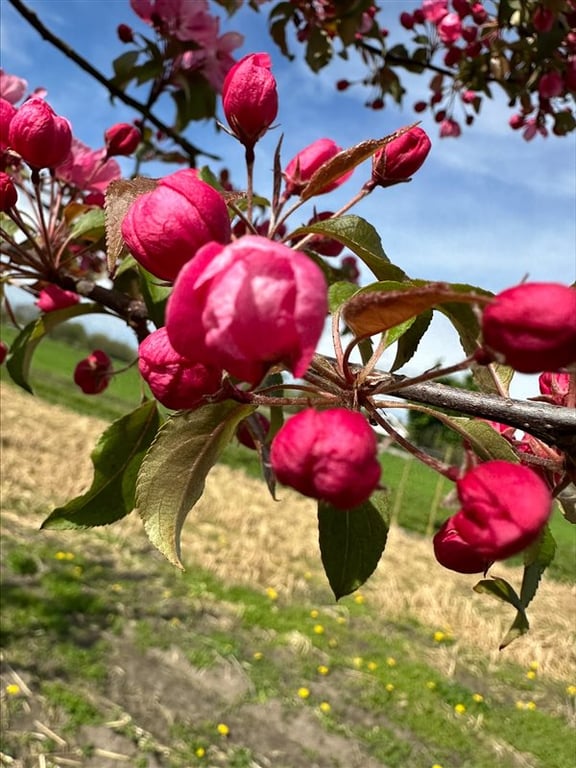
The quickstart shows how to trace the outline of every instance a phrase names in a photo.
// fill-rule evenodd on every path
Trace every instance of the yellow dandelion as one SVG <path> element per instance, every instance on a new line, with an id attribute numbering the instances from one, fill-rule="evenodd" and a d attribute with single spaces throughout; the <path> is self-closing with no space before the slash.
<path id="1" fill-rule="evenodd" d="M 325 676 L 329 674 L 329 667 L 325 665 L 319 665 L 317 668 L 317 673 L 323 676 Z"/>
<path id="2" fill-rule="evenodd" d="M 219 723 L 217 726 L 217 730 L 218 734 L 224 737 L 228 736 L 230 732 L 229 726 L 224 723 Z"/>
<path id="3" fill-rule="evenodd" d="M 312 609 L 310 612 L 310 617 L 314 619 L 318 618 L 319 614 L 319 611 L 316 609 Z"/>
<path id="4" fill-rule="evenodd" d="M 353 658 L 352 661 L 353 666 L 357 669 L 359 669 L 363 666 L 364 662 L 363 658 L 358 656 Z"/>
<path id="5" fill-rule="evenodd" d="M 303 576 L 305 580 L 311 580 L 312 578 L 312 573 L 311 571 L 308 571 L 304 572 Z"/>
<path id="6" fill-rule="evenodd" d="M 204 748 L 203 747 L 199 747 L 195 750 L 195 754 L 197 758 L 202 758 L 205 756 L 206 752 Z"/>
<path id="7" fill-rule="evenodd" d="M 113 592 L 118 593 L 122 591 L 123 590 L 123 586 L 121 584 L 115 583 L 111 585 L 111 589 Z"/>
<path id="8" fill-rule="evenodd" d="M 376 662 L 372 661 L 371 661 L 367 663 L 367 669 L 372 672 L 376 670 L 378 668 L 378 664 Z"/>
<path id="9" fill-rule="evenodd" d="M 391 683 L 387 683 L 385 687 L 385 690 L 390 693 L 394 690 L 395 686 Z"/>
<path id="10" fill-rule="evenodd" d="M 328 702 L 324 701 L 319 704 L 319 708 L 322 713 L 327 714 L 331 711 L 331 706 Z"/>
<path id="11" fill-rule="evenodd" d="M 438 643 L 442 642 L 446 639 L 446 635 L 443 631 L 439 630 L 434 632 L 433 637 L 434 641 Z"/>
<path id="12" fill-rule="evenodd" d="M 268 587 L 266 590 L 266 594 L 268 598 L 272 601 L 274 601 L 278 599 L 278 594 L 276 590 L 272 587 Z"/>
<path id="13" fill-rule="evenodd" d="M 529 670 L 526 674 L 526 678 L 530 680 L 534 680 L 536 677 L 537 676 L 535 671 L 533 670 Z"/>
<path id="14" fill-rule="evenodd" d="M 534 701 L 530 701 L 526 703 L 526 709 L 527 709 L 532 711 L 537 709 L 537 705 L 536 704 Z"/>
<path id="15" fill-rule="evenodd" d="M 477 703 L 481 703 L 485 700 L 484 699 L 483 695 L 478 693 L 474 693 L 472 696 L 473 701 Z"/>
<path id="16" fill-rule="evenodd" d="M 75 556 L 74 554 L 70 552 L 59 551 L 55 553 L 55 559 L 62 561 L 66 560 L 67 561 L 73 560 Z"/>
<path id="17" fill-rule="evenodd" d="M 336 620 L 336 622 L 340 625 L 344 625 L 347 623 L 347 619 L 346 618 L 342 616 L 338 616 Z"/>
<path id="18" fill-rule="evenodd" d="M 389 667 L 393 667 L 396 666 L 397 663 L 394 657 L 389 657 L 386 659 L 386 663 Z"/>
<path id="19" fill-rule="evenodd" d="M 313 632 L 318 635 L 320 635 L 324 634 L 325 630 L 324 626 L 320 624 L 316 624 L 313 628 Z"/>
<path id="20" fill-rule="evenodd" d="M 427 681 L 426 683 L 426 687 L 430 690 L 435 690 L 436 688 L 436 682 L 434 681 Z"/>
<path id="21" fill-rule="evenodd" d="M 460 703 L 456 705 L 455 704 L 454 710 L 457 715 L 460 715 L 465 713 L 466 712 L 466 708 L 464 704 Z"/>
<path id="22" fill-rule="evenodd" d="M 576 685 L 568 685 L 566 688 L 566 692 L 568 696 L 575 697 L 576 695 Z"/>
<path id="23" fill-rule="evenodd" d="M 310 691 L 308 688 L 304 687 L 300 687 L 297 692 L 298 697 L 302 699 L 308 699 L 310 695 Z"/>
<path id="24" fill-rule="evenodd" d="M 433 764 L 431 768 L 441 768 L 443 767 L 439 764 L 435 763 L 436 764 Z"/>
<path id="25" fill-rule="evenodd" d="M 162 593 L 162 598 L 164 599 L 168 599 L 172 597 L 172 590 L 170 589 L 164 589 Z"/>
<path id="26" fill-rule="evenodd" d="M 516 709 L 520 710 L 524 710 L 526 707 L 525 703 L 522 701 L 518 700 L 515 704 Z"/>
<path id="27" fill-rule="evenodd" d="M 532 661 L 529 666 L 530 670 L 537 671 L 539 668 L 539 663 L 536 661 Z"/>
<path id="28" fill-rule="evenodd" d="M 362 594 L 358 594 L 354 596 L 354 602 L 359 605 L 361 605 L 365 603 L 365 599 L 363 595 Z"/>
<path id="29" fill-rule="evenodd" d="M 330 638 L 328 641 L 328 646 L 331 648 L 336 648 L 338 645 L 338 640 L 334 638 Z"/>
<path id="30" fill-rule="evenodd" d="M 5 688 L 6 693 L 11 696 L 18 695 L 21 691 L 20 686 L 16 684 L 8 684 Z"/>
<path id="31" fill-rule="evenodd" d="M 253 658 L 255 661 L 259 661 L 263 659 L 264 656 L 263 652 L 257 651 L 253 653 Z"/>

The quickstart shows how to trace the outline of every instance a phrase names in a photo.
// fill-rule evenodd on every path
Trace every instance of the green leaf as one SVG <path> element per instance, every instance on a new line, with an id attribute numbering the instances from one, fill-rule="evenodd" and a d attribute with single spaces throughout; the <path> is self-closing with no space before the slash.
<path id="1" fill-rule="evenodd" d="M 17 224 L 11 220 L 5 212 L 0 212 L 0 228 L 5 231 L 6 234 L 13 236 L 20 230 Z"/>
<path id="2" fill-rule="evenodd" d="M 377 491 L 367 502 L 348 510 L 337 509 L 325 502 L 318 502 L 319 540 L 322 562 L 331 588 L 337 600 L 361 587 L 375 570 L 385 548 L 389 527 L 388 497 L 383 491 Z"/>
<path id="3" fill-rule="evenodd" d="M 181 412 L 168 420 L 162 428 L 143 461 L 137 482 L 136 503 L 150 541 L 174 565 L 183 568 L 180 558 L 180 534 L 187 515 L 203 493 L 206 476 L 235 432 L 236 426 L 256 408 L 251 405 L 242 405 L 232 401 L 209 404 L 192 411 Z"/>
<path id="4" fill-rule="evenodd" d="M 33 389 L 29 383 L 30 368 L 34 351 L 42 339 L 55 327 L 59 324 L 74 317 L 90 314 L 105 313 L 104 309 L 92 303 L 88 304 L 78 304 L 43 314 L 28 324 L 18 335 L 13 342 L 6 363 L 6 367 L 13 381 L 28 392 L 33 393 Z"/>
<path id="5" fill-rule="evenodd" d="M 346 215 L 331 219 L 323 220 L 307 226 L 299 228 L 291 235 L 295 237 L 312 233 L 328 236 L 342 243 L 361 259 L 379 280 L 403 280 L 407 276 L 401 269 L 391 264 L 383 248 L 379 234 L 373 226 L 362 218 L 356 215 Z"/>
<path id="6" fill-rule="evenodd" d="M 358 290 L 358 286 L 348 281 L 337 281 L 329 286 L 328 293 L 328 301 L 330 314 L 336 312 L 340 306 L 351 298 Z"/>
<path id="7" fill-rule="evenodd" d="M 399 339 L 395 359 L 390 371 L 393 372 L 399 369 L 412 359 L 417 350 L 420 341 L 429 327 L 433 314 L 432 310 L 427 310 L 415 317 L 411 325 Z"/>
<path id="8" fill-rule="evenodd" d="M 100 240 L 105 234 L 105 215 L 103 209 L 99 208 L 92 208 L 92 209 L 74 219 L 70 228 L 70 235 L 74 238 L 80 238 L 94 242 Z"/>
<path id="9" fill-rule="evenodd" d="M 490 595 L 501 601 L 511 605 L 519 611 L 523 613 L 523 607 L 519 597 L 511 585 L 503 579 L 498 577 L 494 577 L 490 579 L 484 579 L 477 583 L 473 588 L 476 593 L 485 593 Z"/>
<path id="10" fill-rule="evenodd" d="M 133 69 L 139 57 L 139 51 L 132 50 L 124 53 L 117 57 L 112 63 L 114 71 L 114 83 L 121 89 L 125 88 L 133 77 Z"/>
<path id="11" fill-rule="evenodd" d="M 142 293 L 148 312 L 150 318 L 157 328 L 164 326 L 165 322 L 165 312 L 168 299 L 172 291 L 172 287 L 161 284 L 159 279 L 140 266 L 138 266 L 138 270 L 140 277 L 140 286 Z"/>
<path id="12" fill-rule="evenodd" d="M 496 430 L 487 423 L 479 419 L 463 417 L 450 417 L 450 421 L 455 423 L 459 428 L 465 432 L 473 450 L 482 460 L 502 460 L 514 463 L 520 462 L 518 456 L 508 441 Z"/>
<path id="13" fill-rule="evenodd" d="M 160 420 L 156 403 L 152 400 L 145 403 L 132 412 L 114 422 L 101 436 L 91 454 L 94 471 L 92 485 L 86 493 L 73 499 L 64 506 L 55 509 L 43 523 L 41 528 L 58 529 L 81 529 L 113 523 L 130 513 L 134 507 L 136 480 L 141 463 L 159 428 Z"/>
<path id="14" fill-rule="evenodd" d="M 556 542 L 552 534 L 547 524 L 537 542 L 524 551 L 524 561 L 525 565 L 523 575 L 520 594 L 522 605 L 526 608 L 534 597 L 537 591 L 539 583 L 544 572 L 554 559 L 556 551 Z"/>
<path id="15" fill-rule="evenodd" d="M 518 611 L 514 620 L 508 632 L 499 645 L 499 650 L 503 650 L 505 648 L 512 642 L 519 637 L 525 634 L 529 631 L 529 623 L 526 614 L 522 611 Z"/>

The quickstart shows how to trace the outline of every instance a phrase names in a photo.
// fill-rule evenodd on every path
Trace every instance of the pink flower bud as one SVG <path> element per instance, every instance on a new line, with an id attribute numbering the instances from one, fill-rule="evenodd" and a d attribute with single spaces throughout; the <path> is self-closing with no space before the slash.
<path id="1" fill-rule="evenodd" d="M 4 362 L 7 356 L 9 351 L 9 347 L 8 346 L 4 341 L 0 341 L 0 364 L 1 366 Z"/>
<path id="2" fill-rule="evenodd" d="M 481 2 L 477 2 L 472 5 L 471 11 L 473 20 L 476 24 L 481 25 L 485 23 L 488 19 L 488 14 Z"/>
<path id="3" fill-rule="evenodd" d="M 522 551 L 537 539 L 552 511 L 552 497 L 544 481 L 533 471 L 525 466 L 495 459 L 476 466 L 457 482 L 457 490 L 462 508 L 452 518 L 454 527 L 465 542 L 489 560 L 502 560 Z"/>
<path id="4" fill-rule="evenodd" d="M 469 0 L 452 0 L 454 10 L 461 18 L 465 18 L 471 11 L 470 3 Z"/>
<path id="5" fill-rule="evenodd" d="M 126 24 L 122 23 L 117 26 L 117 35 L 121 42 L 126 43 L 130 43 L 134 41 L 134 34 L 132 28 Z"/>
<path id="6" fill-rule="evenodd" d="M 198 178 L 195 170 L 181 170 L 163 178 L 155 190 L 139 196 L 131 206 L 122 222 L 121 231 L 128 248 L 133 255 L 150 273 L 162 279 L 173 281 L 184 264 L 194 257 L 200 247 L 211 241 L 222 243 L 229 241 L 231 234 L 227 207 L 223 199 L 215 189 Z"/>
<path id="7" fill-rule="evenodd" d="M 70 151 L 72 140 L 72 132 L 70 124 L 66 118 L 58 116 L 46 101 L 38 97 L 31 97 L 21 106 L 10 122 L 9 135 L 9 142 L 12 149 L 19 153 L 26 163 L 35 168 L 53 168 L 64 160 Z"/>
<path id="8" fill-rule="evenodd" d="M 113 372 L 113 369 L 111 361 L 107 354 L 101 350 L 94 350 L 89 356 L 78 363 L 74 372 L 74 381 L 76 385 L 80 387 L 84 394 L 99 394 L 107 388 Z"/>
<path id="9" fill-rule="evenodd" d="M 327 310 L 327 291 L 325 279 L 319 267 L 305 255 L 276 242 L 255 235 L 242 237 L 225 247 L 210 242 L 180 271 L 167 305 L 166 326 L 173 347 L 183 356 L 224 369 L 243 381 L 257 384 L 272 365 L 283 362 L 297 378 L 304 374 L 311 360 L 323 329 Z"/>
<path id="10" fill-rule="evenodd" d="M 236 436 L 239 442 L 246 447 L 252 450 L 257 450 L 257 446 L 252 433 L 248 426 L 247 420 L 245 418 L 239 425 L 236 431 Z M 252 416 L 252 418 L 257 420 L 260 430 L 264 436 L 267 434 L 270 428 L 270 422 L 264 415 L 259 412 L 255 412 Z"/>
<path id="11" fill-rule="evenodd" d="M 441 124 L 439 133 L 441 138 L 445 138 L 449 137 L 456 138 L 461 135 L 461 128 L 458 122 L 452 118 L 448 118 L 443 120 Z"/>
<path id="12" fill-rule="evenodd" d="M 0 98 L 0 150 L 5 150 L 9 145 L 9 127 L 13 117 L 17 114 L 17 110 L 10 102 L 3 98 Z"/>
<path id="13" fill-rule="evenodd" d="M 242 144 L 251 148 L 266 132 L 277 116 L 278 108 L 278 98 L 275 79 L 271 72 L 271 58 L 266 52 L 246 55 L 231 68 L 225 78 L 222 91 L 224 113 L 233 132 Z"/>
<path id="14" fill-rule="evenodd" d="M 387 187 L 402 182 L 408 181 L 413 174 L 422 166 L 431 148 L 431 142 L 426 133 L 420 127 L 414 127 L 391 141 L 375 153 L 372 159 L 372 178 L 373 182 L 383 187 Z"/>
<path id="15" fill-rule="evenodd" d="M 118 156 L 129 156 L 136 150 L 141 140 L 141 133 L 135 126 L 128 123 L 119 123 L 112 126 L 106 130 L 104 135 L 107 152 L 107 157 Z"/>
<path id="16" fill-rule="evenodd" d="M 550 402 L 560 406 L 567 406 L 570 388 L 571 375 L 567 373 L 557 373 L 545 372 L 540 375 L 539 380 L 539 387 L 541 394 L 547 396 Z"/>
<path id="17" fill-rule="evenodd" d="M 336 257 L 343 251 L 344 245 L 338 241 L 324 235 L 316 234 L 311 237 L 306 246 L 317 253 L 326 257 Z M 314 215 L 309 221 L 307 226 L 312 224 L 330 219 L 334 213 L 330 211 L 323 211 Z M 302 238 L 299 238 L 293 242 L 296 242 Z"/>
<path id="18" fill-rule="evenodd" d="M 434 553 L 437 561 L 446 568 L 464 574 L 478 573 L 484 573 L 491 563 L 462 538 L 454 526 L 453 518 L 448 518 L 433 538 Z"/>
<path id="19" fill-rule="evenodd" d="M 50 284 L 40 291 L 39 297 L 35 303 L 38 308 L 44 313 L 72 306 L 76 304 L 80 301 L 79 295 L 74 292 L 65 290 L 54 284 Z"/>
<path id="20" fill-rule="evenodd" d="M 176 410 L 193 408 L 199 404 L 204 396 L 215 393 L 221 385 L 222 371 L 184 358 L 175 351 L 170 343 L 165 326 L 152 333 L 141 342 L 138 351 L 138 365 L 140 373 L 149 386 L 156 399 L 166 407 Z"/>
<path id="21" fill-rule="evenodd" d="M 557 71 L 551 71 L 541 76 L 538 82 L 538 91 L 541 98 L 547 99 L 554 98 L 562 94 L 564 87 L 563 78 Z"/>
<path id="22" fill-rule="evenodd" d="M 462 31 L 462 25 L 460 17 L 457 13 L 447 13 L 438 23 L 437 28 L 438 36 L 443 43 L 447 45 L 452 45 L 461 37 Z"/>
<path id="23" fill-rule="evenodd" d="M 523 115 L 517 113 L 511 116 L 509 120 L 509 125 L 513 130 L 517 130 L 524 126 L 525 122 L 525 119 Z"/>
<path id="24" fill-rule="evenodd" d="M 345 79 L 341 79 L 336 82 L 336 89 L 339 91 L 343 91 L 347 90 L 350 86 L 351 85 L 350 81 L 349 81 Z"/>
<path id="25" fill-rule="evenodd" d="M 381 470 L 377 457 L 377 443 L 375 434 L 362 414 L 342 408 L 319 411 L 309 408 L 288 419 L 273 439 L 271 447 L 271 464 L 279 482 L 291 487 L 306 496 L 326 501 L 341 509 L 349 509 L 364 503 L 378 486 Z"/>
<path id="26" fill-rule="evenodd" d="M 292 195 L 299 194 L 303 191 L 307 183 L 317 170 L 342 150 L 332 139 L 323 138 L 314 142 L 302 150 L 288 164 L 284 172 L 286 183 L 285 195 L 288 199 Z M 341 177 L 327 185 L 319 194 L 323 194 L 333 190 L 345 182 L 351 176 L 353 171 L 349 171 Z"/>
<path id="27" fill-rule="evenodd" d="M 18 197 L 18 192 L 10 176 L 4 172 L 0 172 L 0 212 L 6 212 L 16 204 Z"/>
<path id="28" fill-rule="evenodd" d="M 399 19 L 401 26 L 408 30 L 412 30 L 415 22 L 414 17 L 411 13 L 407 12 L 402 12 Z"/>
<path id="29" fill-rule="evenodd" d="M 536 30 L 541 33 L 549 32 L 553 26 L 556 18 L 554 11 L 543 6 L 538 6 L 534 11 L 532 18 L 532 22 Z"/>
<path id="30" fill-rule="evenodd" d="M 10 75 L 0 68 L 0 96 L 11 104 L 16 104 L 24 95 L 28 87 L 28 82 L 25 80 L 15 75 Z"/>
<path id="31" fill-rule="evenodd" d="M 497 295 L 483 311 L 482 328 L 484 347 L 497 360 L 503 362 L 522 373 L 537 373 L 543 371 L 555 371 L 576 361 L 576 290 L 564 285 L 553 283 L 526 283 L 506 290 Z"/>

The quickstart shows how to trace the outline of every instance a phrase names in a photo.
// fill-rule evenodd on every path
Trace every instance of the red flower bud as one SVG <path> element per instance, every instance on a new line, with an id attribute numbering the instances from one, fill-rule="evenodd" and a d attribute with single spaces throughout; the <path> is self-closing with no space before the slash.
<path id="1" fill-rule="evenodd" d="M 552 29 L 556 17 L 554 11 L 543 6 L 538 6 L 535 10 L 532 17 L 532 22 L 536 30 L 541 33 L 547 33 Z"/>
<path id="2" fill-rule="evenodd" d="M 8 346 L 4 341 L 0 341 L 0 365 L 3 364 L 7 356 L 9 351 L 9 347 Z"/>
<path id="3" fill-rule="evenodd" d="M 52 168 L 64 161 L 70 151 L 72 142 L 72 133 L 69 121 L 63 117 L 57 115 L 46 101 L 38 97 L 33 97 L 24 102 L 10 122 L 9 133 L 9 144 L 30 166 L 37 168 Z"/>
<path id="4" fill-rule="evenodd" d="M 362 414 L 342 408 L 319 411 L 309 408 L 288 419 L 273 439 L 271 447 L 271 463 L 278 480 L 306 496 L 326 501 L 341 509 L 349 509 L 364 503 L 378 486 L 381 470 L 377 457 L 377 443 L 375 434 Z"/>
<path id="5" fill-rule="evenodd" d="M 372 159 L 372 181 L 380 186 L 387 187 L 402 182 L 408 181 L 413 174 L 422 166 L 431 148 L 431 142 L 426 133 L 420 127 L 414 127 L 391 141 L 375 153 Z"/>
<path id="6" fill-rule="evenodd" d="M 45 313 L 75 305 L 80 301 L 80 296 L 74 292 L 65 290 L 54 284 L 50 284 L 40 291 L 39 297 L 35 303 L 40 310 Z"/>
<path id="7" fill-rule="evenodd" d="M 541 98 L 546 99 L 554 98 L 561 95 L 564 89 L 564 84 L 562 76 L 557 71 L 552 71 L 542 75 L 538 82 L 538 91 Z"/>
<path id="8" fill-rule="evenodd" d="M 248 425 L 248 420 L 244 419 L 239 425 L 236 431 L 236 436 L 239 442 L 246 447 L 252 450 L 257 450 L 257 446 L 252 433 Z M 255 412 L 251 418 L 257 420 L 259 429 L 264 437 L 267 434 L 270 428 L 270 422 L 264 415 L 259 412 Z"/>
<path id="9" fill-rule="evenodd" d="M 277 116 L 278 108 L 278 98 L 275 79 L 270 71 L 271 65 L 270 56 L 266 53 L 248 54 L 231 68 L 225 78 L 222 91 L 224 113 L 233 132 L 243 145 L 251 148 L 266 132 Z"/>
<path id="10" fill-rule="evenodd" d="M 0 211 L 6 212 L 16 204 L 18 197 L 18 193 L 11 177 L 7 174 L 0 171 Z"/>
<path id="11" fill-rule="evenodd" d="M 285 363 L 297 378 L 304 374 L 311 360 L 323 329 L 327 311 L 327 291 L 325 279 L 319 267 L 305 255 L 266 238 L 251 235 L 239 238 L 226 247 L 210 242 L 180 271 L 167 305 L 166 326 L 173 347 L 183 356 L 224 369 L 243 381 L 257 384 L 272 364 Z"/>
<path id="12" fill-rule="evenodd" d="M 553 372 L 576 361 L 576 290 L 565 285 L 553 283 L 526 283 L 506 290 L 497 295 L 484 310 L 482 320 L 483 341 L 485 350 L 498 360 L 523 373 Z"/>
<path id="13" fill-rule="evenodd" d="M 570 388 L 571 375 L 567 373 L 557 373 L 545 372 L 540 375 L 539 380 L 539 387 L 541 394 L 546 396 L 552 403 L 562 406 L 567 406 Z"/>
<path id="14" fill-rule="evenodd" d="M 552 512 L 552 497 L 545 483 L 534 471 L 522 465 L 496 460 L 478 465 L 457 482 L 457 491 L 462 507 L 452 518 L 454 527 L 465 542 L 489 560 L 502 560 L 522 551 L 537 539 Z"/>
<path id="15" fill-rule="evenodd" d="M 130 207 L 121 225 L 122 235 L 131 253 L 147 270 L 157 277 L 171 281 L 175 279 L 182 266 L 193 257 L 201 246 L 212 241 L 223 243 L 229 241 L 231 234 L 227 207 L 223 199 L 215 189 L 198 178 L 195 170 L 181 170 L 163 178 L 155 189 L 138 197 Z"/>
<path id="16" fill-rule="evenodd" d="M 349 81 L 345 79 L 341 79 L 336 82 L 336 87 L 338 91 L 343 91 L 348 89 L 350 85 Z"/>
<path id="17" fill-rule="evenodd" d="M 149 386 L 156 399 L 166 407 L 174 410 L 191 409 L 198 405 L 204 396 L 216 392 L 220 387 L 222 375 L 221 370 L 190 361 L 177 353 L 171 345 L 165 328 L 162 327 L 152 333 L 141 342 L 138 351 L 138 365 L 140 373 Z"/>
<path id="18" fill-rule="evenodd" d="M 448 518 L 433 538 L 434 553 L 437 561 L 444 567 L 457 572 L 469 574 L 474 573 L 484 573 L 491 563 L 462 538 L 454 526 L 453 518 Z"/>
<path id="19" fill-rule="evenodd" d="M 415 22 L 414 17 L 411 13 L 407 12 L 402 12 L 399 19 L 402 27 L 408 30 L 412 30 Z"/>
<path id="20" fill-rule="evenodd" d="M 286 183 L 285 197 L 296 194 L 300 194 L 316 171 L 320 169 L 323 165 L 340 152 L 341 148 L 331 139 L 323 138 L 312 143 L 296 155 L 288 164 L 284 172 Z M 319 194 L 323 194 L 333 190 L 345 182 L 351 176 L 353 171 L 349 171 L 341 177 L 327 185 Z"/>
<path id="21" fill-rule="evenodd" d="M 89 356 L 78 363 L 74 372 L 74 381 L 81 389 L 85 394 L 99 394 L 107 388 L 113 372 L 112 362 L 106 353 L 100 350 L 94 350 Z"/>
<path id="22" fill-rule="evenodd" d="M 129 156 L 136 150 L 141 140 L 141 133 L 135 126 L 127 123 L 119 123 L 112 126 L 106 130 L 104 135 L 107 152 L 107 157 L 118 156 Z"/>
<path id="23" fill-rule="evenodd" d="M 13 117 L 17 114 L 17 110 L 10 102 L 3 98 L 0 98 L 0 150 L 5 150 L 9 145 L 9 127 Z"/>
<path id="24" fill-rule="evenodd" d="M 317 253 L 326 257 L 336 257 L 343 251 L 344 245 L 338 241 L 328 236 L 317 234 L 313 234 L 305 246 Z M 314 215 L 309 221 L 307 226 L 319 222 L 330 219 L 334 213 L 330 211 L 324 211 Z M 297 242 L 303 238 L 298 238 L 293 241 Z"/>
<path id="25" fill-rule="evenodd" d="M 117 26 L 117 35 L 121 42 L 126 43 L 130 43 L 134 41 L 134 34 L 132 28 L 126 24 L 122 23 Z"/>

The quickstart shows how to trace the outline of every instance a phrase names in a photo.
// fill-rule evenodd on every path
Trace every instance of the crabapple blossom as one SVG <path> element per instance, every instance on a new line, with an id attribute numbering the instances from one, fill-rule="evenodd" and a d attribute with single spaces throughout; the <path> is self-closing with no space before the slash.
<path id="1" fill-rule="evenodd" d="M 454 528 L 464 541 L 489 560 L 502 560 L 522 551 L 538 538 L 552 511 L 552 497 L 544 481 L 531 469 L 522 465 L 499 460 L 493 460 L 477 465 L 457 481 L 457 491 L 461 506 L 460 510 L 451 518 Z"/>
<path id="2" fill-rule="evenodd" d="M 161 179 L 154 190 L 139 196 L 130 207 L 121 224 L 122 235 L 130 251 L 140 264 L 152 274 L 162 279 L 173 281 L 184 264 L 194 256 L 199 248 L 209 242 L 225 243 L 230 240 L 230 223 L 227 207 L 222 197 L 213 187 L 199 179 L 196 170 L 188 169 L 175 172 Z"/>
<path id="3" fill-rule="evenodd" d="M 93 150 L 78 139 L 73 138 L 69 154 L 55 169 L 55 174 L 58 179 L 67 183 L 76 189 L 88 193 L 104 193 L 111 181 L 121 178 L 121 170 L 119 164 L 113 158 L 107 159 L 105 148 Z"/>
<path id="4" fill-rule="evenodd" d="M 374 432 L 362 414 L 342 408 L 336 408 L 320 411 L 308 408 L 288 419 L 272 440 L 270 460 L 279 482 L 291 487 L 306 496 L 325 501 L 340 509 L 349 509 L 365 502 L 378 487 L 381 471 L 377 456 L 377 442 Z"/>
<path id="5" fill-rule="evenodd" d="M 0 212 L 6 212 L 16 204 L 18 197 L 18 193 L 11 177 L 7 174 L 0 171 Z"/>
<path id="6" fill-rule="evenodd" d="M 571 380 L 571 375 L 567 373 L 557 373 L 545 372 L 540 375 L 538 380 L 540 392 L 556 405 L 563 406 L 567 406 Z"/>
<path id="7" fill-rule="evenodd" d="M 106 130 L 104 135 L 107 152 L 107 157 L 118 156 L 129 156 L 136 150 L 141 140 L 141 132 L 134 125 L 127 123 L 117 123 Z"/>
<path id="8" fill-rule="evenodd" d="M 31 97 L 21 106 L 10 122 L 9 131 L 9 145 L 14 150 L 30 165 L 35 168 L 53 168 L 63 161 L 69 153 L 72 141 L 72 133 L 70 124 L 67 119 L 56 114 L 47 102 L 38 97 Z"/>
<path id="9" fill-rule="evenodd" d="M 437 25 L 448 12 L 448 0 L 423 0 L 421 9 L 425 20 Z"/>
<path id="10" fill-rule="evenodd" d="M 576 290 L 566 285 L 554 283 L 526 283 L 508 289 L 496 295 L 484 310 L 482 318 L 483 348 L 494 358 L 523 373 L 554 372 L 576 361 Z"/>
<path id="11" fill-rule="evenodd" d="M 541 98 L 547 99 L 554 98 L 562 94 L 564 87 L 563 78 L 557 71 L 551 71 L 542 75 L 538 83 L 538 91 Z"/>
<path id="12" fill-rule="evenodd" d="M 413 174 L 422 166 L 431 148 L 431 142 L 424 130 L 418 127 L 414 127 L 392 140 L 374 154 L 372 160 L 372 181 L 383 188 L 402 182 L 408 181 Z"/>
<path id="13" fill-rule="evenodd" d="M 243 145 L 250 148 L 264 135 L 277 116 L 278 108 L 278 98 L 275 79 L 271 72 L 271 59 L 267 53 L 248 54 L 231 68 L 225 78 L 222 91 L 224 113 L 233 132 Z"/>
<path id="14" fill-rule="evenodd" d="M 113 372 L 113 369 L 111 361 L 107 354 L 101 350 L 94 350 L 89 356 L 79 362 L 75 368 L 74 375 L 74 381 L 85 394 L 99 394 L 107 388 Z"/>
<path id="15" fill-rule="evenodd" d="M 461 573 L 483 573 L 489 568 L 490 561 L 462 538 L 454 526 L 453 518 L 448 518 L 433 538 L 434 553 L 437 561 L 446 568 Z"/>
<path id="16" fill-rule="evenodd" d="M 9 138 L 8 140 L 10 122 L 17 113 L 17 109 L 8 101 L 4 98 L 0 98 L 0 150 L 6 149 L 9 145 Z"/>
<path id="17" fill-rule="evenodd" d="M 138 351 L 138 365 L 140 373 L 149 386 L 156 399 L 166 407 L 175 410 L 190 409 L 198 405 L 204 396 L 216 392 L 221 385 L 222 371 L 184 358 L 175 351 L 170 343 L 165 326 L 149 334 L 140 344 Z"/>
<path id="18" fill-rule="evenodd" d="M 342 150 L 333 140 L 326 138 L 321 138 L 309 145 L 299 152 L 287 165 L 283 174 L 286 182 L 285 193 L 286 198 L 296 194 L 301 194 L 307 183 L 318 169 Z M 319 193 L 326 193 L 336 188 L 349 179 L 353 171 L 349 171 L 341 177 L 330 183 Z"/>
<path id="19" fill-rule="evenodd" d="M 166 326 L 172 346 L 183 356 L 224 369 L 240 380 L 257 384 L 272 365 L 283 362 L 296 377 L 302 376 L 308 367 L 322 332 L 327 311 L 327 289 L 325 279 L 319 267 L 306 256 L 284 245 L 256 235 L 247 235 L 225 246 L 213 242 L 206 245 L 180 271 L 167 305 Z"/>
<path id="20" fill-rule="evenodd" d="M 462 29 L 462 24 L 459 15 L 455 13 L 447 13 L 438 23 L 437 28 L 438 36 L 443 43 L 447 45 L 453 45 L 461 37 Z"/>
<path id="21" fill-rule="evenodd" d="M 16 104 L 24 95 L 28 87 L 28 83 L 26 80 L 14 75 L 10 75 L 0 68 L 0 97 L 12 104 Z"/>
<path id="22" fill-rule="evenodd" d="M 40 292 L 39 297 L 34 304 L 44 313 L 72 306 L 76 304 L 80 301 L 79 295 L 72 291 L 65 290 L 54 284 L 47 284 Z"/>

